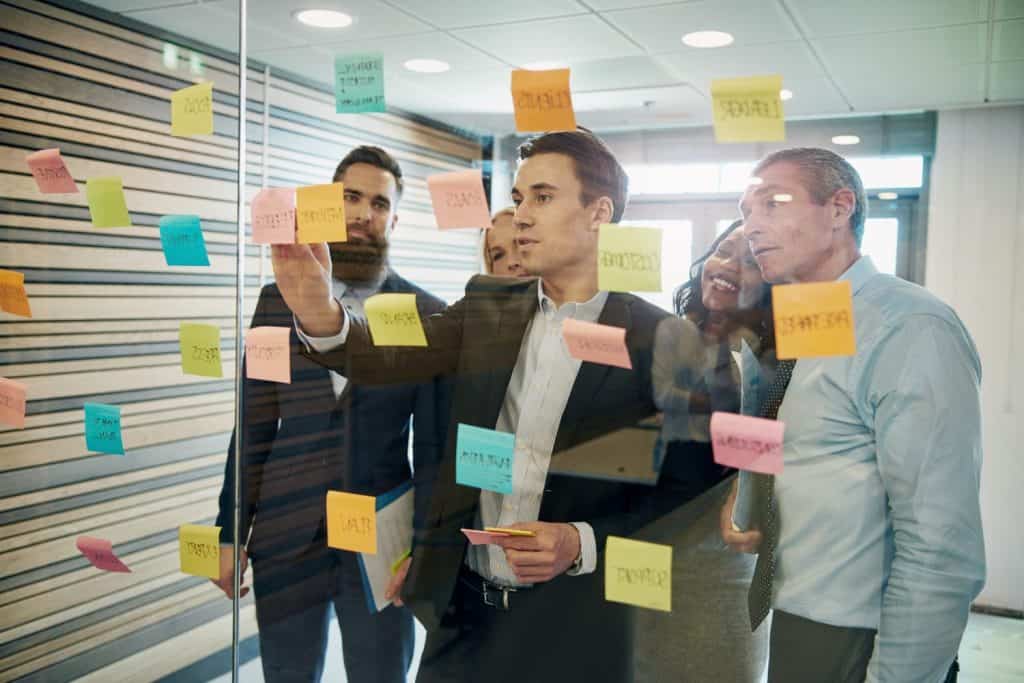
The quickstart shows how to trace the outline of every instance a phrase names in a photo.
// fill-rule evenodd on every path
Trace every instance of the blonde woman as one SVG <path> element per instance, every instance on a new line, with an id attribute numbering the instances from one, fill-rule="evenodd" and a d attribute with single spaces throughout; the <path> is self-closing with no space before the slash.
<path id="1" fill-rule="evenodd" d="M 515 207 L 507 207 L 494 214 L 491 228 L 483 231 L 482 242 L 482 253 L 486 273 L 494 276 L 521 277 L 525 275 L 518 252 L 518 248 L 515 241 L 517 231 L 514 221 Z"/>

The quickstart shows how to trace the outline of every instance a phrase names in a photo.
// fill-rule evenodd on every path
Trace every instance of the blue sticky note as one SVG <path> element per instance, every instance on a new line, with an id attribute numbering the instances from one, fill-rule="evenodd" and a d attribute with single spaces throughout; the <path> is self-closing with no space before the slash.
<path id="1" fill-rule="evenodd" d="M 206 266 L 210 265 L 201 228 L 200 217 L 193 215 L 173 215 L 162 217 L 159 222 L 160 235 L 166 262 L 168 266 Z"/>
<path id="2" fill-rule="evenodd" d="M 463 424 L 459 424 L 457 433 L 456 468 L 457 484 L 489 490 L 504 494 L 512 494 L 512 485 L 515 438 L 513 434 Z"/>
<path id="3" fill-rule="evenodd" d="M 335 81 L 336 113 L 347 113 L 385 112 L 383 57 L 378 54 L 357 54 L 355 55 L 336 55 L 335 60 Z"/>
<path id="4" fill-rule="evenodd" d="M 85 419 L 85 431 L 87 448 L 91 451 L 112 454 L 124 455 L 121 428 L 121 410 L 119 406 L 93 403 L 85 403 L 84 407 Z"/>

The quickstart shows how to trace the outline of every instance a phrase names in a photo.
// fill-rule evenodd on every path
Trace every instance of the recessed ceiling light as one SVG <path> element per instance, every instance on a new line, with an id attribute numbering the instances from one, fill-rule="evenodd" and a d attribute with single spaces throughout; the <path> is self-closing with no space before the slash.
<path id="1" fill-rule="evenodd" d="M 836 135 L 831 138 L 832 143 L 838 145 L 854 145 L 859 144 L 861 140 L 859 136 L 850 134 L 843 135 Z"/>
<path id="2" fill-rule="evenodd" d="M 879 192 L 877 196 L 879 200 L 894 200 L 898 199 L 899 195 L 895 192 Z"/>
<path id="3" fill-rule="evenodd" d="M 720 31 L 708 30 L 688 33 L 682 36 L 682 41 L 685 45 L 696 48 L 715 48 L 727 46 L 734 42 L 734 38 L 731 34 Z"/>
<path id="4" fill-rule="evenodd" d="M 793 91 L 786 89 L 780 89 L 780 98 L 783 102 L 789 100 L 793 98 Z"/>
<path id="5" fill-rule="evenodd" d="M 423 73 L 441 73 L 450 70 L 450 65 L 446 62 L 434 59 L 411 59 L 404 62 L 404 67 L 411 71 Z"/>
<path id="6" fill-rule="evenodd" d="M 344 28 L 349 26 L 354 22 L 351 16 L 342 12 L 324 9 L 308 9 L 299 11 L 294 14 L 295 18 L 301 23 L 310 26 L 320 28 Z"/>
<path id="7" fill-rule="evenodd" d="M 567 68 L 569 66 L 563 62 L 551 61 L 539 61 L 522 65 L 521 69 L 536 71 L 551 70 Z"/>

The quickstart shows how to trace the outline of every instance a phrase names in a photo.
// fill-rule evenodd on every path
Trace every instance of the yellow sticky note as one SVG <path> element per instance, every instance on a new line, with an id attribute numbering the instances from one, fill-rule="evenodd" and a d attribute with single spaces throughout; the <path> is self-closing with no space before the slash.
<path id="1" fill-rule="evenodd" d="M 836 281 L 772 286 L 772 303 L 778 359 L 795 359 L 808 357 L 847 356 L 855 354 L 856 346 L 852 301 L 852 289 L 849 281 Z"/>
<path id="2" fill-rule="evenodd" d="M 328 184 L 299 187 L 296 191 L 297 243 L 343 242 L 347 240 L 346 222 L 344 204 L 344 188 L 343 183 Z"/>
<path id="3" fill-rule="evenodd" d="M 333 548 L 373 554 L 377 553 L 376 522 L 376 497 L 336 491 L 328 491 L 326 504 L 328 545 Z"/>
<path id="4" fill-rule="evenodd" d="M 373 341 L 376 346 L 428 346 L 416 305 L 416 295 L 411 293 L 386 293 L 373 296 L 366 300 L 364 308 Z"/>
<path id="5" fill-rule="evenodd" d="M 187 374 L 211 377 L 223 377 L 220 353 L 220 329 L 216 325 L 193 323 L 180 323 L 179 334 L 183 373 Z"/>
<path id="6" fill-rule="evenodd" d="M 129 216 L 124 193 L 122 179 L 117 177 L 88 178 L 86 185 L 86 194 L 92 223 L 94 227 L 102 228 L 117 227 L 131 227 L 131 221 Z"/>
<path id="7" fill-rule="evenodd" d="M 604 223 L 600 228 L 598 248 L 598 286 L 601 290 L 622 292 L 643 291 L 662 292 L 661 260 L 662 246 L 662 230 L 657 228 L 623 227 Z"/>
<path id="8" fill-rule="evenodd" d="M 784 113 L 780 93 L 782 86 L 782 75 L 713 80 L 711 88 L 715 137 L 717 142 L 785 141 Z"/>
<path id="9" fill-rule="evenodd" d="M 180 567 L 183 573 L 215 579 L 220 579 L 220 527 L 186 524 L 179 527 L 179 545 Z"/>
<path id="10" fill-rule="evenodd" d="M 609 536 L 606 543 L 605 564 L 605 600 L 668 612 L 671 612 L 672 556 L 673 547 L 614 536 Z"/>
<path id="11" fill-rule="evenodd" d="M 20 272 L 0 269 L 0 310 L 23 317 L 31 317 L 31 310 L 24 283 L 24 274 Z"/>
<path id="12" fill-rule="evenodd" d="M 179 90 L 172 94 L 171 101 L 171 129 L 172 135 L 179 136 L 208 135 L 213 133 L 212 90 L 212 82 L 205 82 Z"/>
<path id="13" fill-rule="evenodd" d="M 539 132 L 572 131 L 576 129 L 576 122 L 570 90 L 570 70 L 566 69 L 534 70 L 517 69 L 512 71 L 511 86 L 517 132 Z"/>

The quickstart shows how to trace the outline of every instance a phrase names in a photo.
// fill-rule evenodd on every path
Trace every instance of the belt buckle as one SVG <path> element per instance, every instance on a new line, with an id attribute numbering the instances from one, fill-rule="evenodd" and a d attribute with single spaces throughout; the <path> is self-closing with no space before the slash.
<path id="1" fill-rule="evenodd" d="M 488 582 L 482 579 L 481 583 L 483 600 L 485 605 L 507 611 L 510 609 L 509 598 L 509 594 L 517 591 L 513 588 L 498 587 L 492 585 L 492 588 L 497 589 L 495 592 L 500 592 L 501 596 L 500 603 L 491 602 Z"/>

